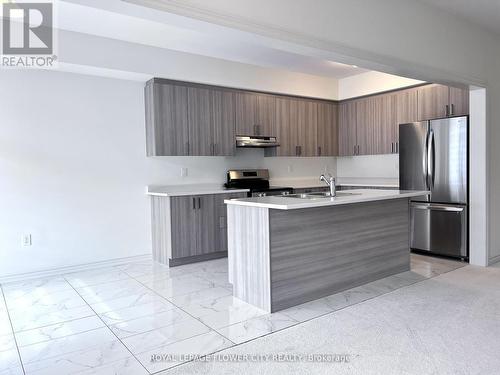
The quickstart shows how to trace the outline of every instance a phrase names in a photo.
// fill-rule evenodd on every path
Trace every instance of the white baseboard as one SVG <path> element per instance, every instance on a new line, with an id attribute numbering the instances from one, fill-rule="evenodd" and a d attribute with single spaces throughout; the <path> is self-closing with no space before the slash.
<path id="1" fill-rule="evenodd" d="M 94 269 L 110 267 L 133 262 L 152 260 L 152 255 L 149 254 L 115 259 L 83 264 L 63 267 L 19 274 L 0 276 L 0 284 L 20 281 L 24 280 L 46 278 L 69 273 L 89 270 Z"/>
<path id="2" fill-rule="evenodd" d="M 488 259 L 488 265 L 492 265 L 498 262 L 500 262 L 500 255 Z"/>

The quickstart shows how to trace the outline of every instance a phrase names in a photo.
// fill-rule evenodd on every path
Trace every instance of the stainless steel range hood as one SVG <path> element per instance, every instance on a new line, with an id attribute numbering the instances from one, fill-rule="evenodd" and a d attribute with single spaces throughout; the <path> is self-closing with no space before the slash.
<path id="1" fill-rule="evenodd" d="M 276 137 L 272 136 L 236 136 L 236 146 L 239 147 L 256 148 L 275 147 L 279 146 L 279 144 Z"/>

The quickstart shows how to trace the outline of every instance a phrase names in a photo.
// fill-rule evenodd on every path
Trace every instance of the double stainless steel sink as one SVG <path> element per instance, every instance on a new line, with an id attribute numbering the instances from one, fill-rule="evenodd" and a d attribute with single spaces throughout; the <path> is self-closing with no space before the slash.
<path id="1" fill-rule="evenodd" d="M 286 197 L 302 199 L 327 199 L 336 198 L 330 196 L 329 192 L 312 192 L 314 193 L 292 194 L 286 195 Z M 351 192 L 340 191 L 336 193 L 336 197 L 346 197 L 356 195 L 361 195 L 361 193 Z"/>

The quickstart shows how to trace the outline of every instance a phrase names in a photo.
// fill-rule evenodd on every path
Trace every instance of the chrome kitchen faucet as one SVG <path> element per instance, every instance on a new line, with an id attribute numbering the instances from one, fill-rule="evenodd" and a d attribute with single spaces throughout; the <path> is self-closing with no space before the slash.
<path id="1" fill-rule="evenodd" d="M 329 173 L 329 178 L 325 177 L 325 176 L 323 173 L 320 177 L 320 181 L 324 181 L 329 187 L 329 196 L 332 197 L 336 197 L 336 181 L 334 177 L 330 174 Z"/>

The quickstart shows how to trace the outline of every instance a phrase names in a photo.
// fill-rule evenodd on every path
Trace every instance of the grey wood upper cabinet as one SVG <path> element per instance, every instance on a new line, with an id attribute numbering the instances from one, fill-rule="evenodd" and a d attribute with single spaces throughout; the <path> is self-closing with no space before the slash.
<path id="1" fill-rule="evenodd" d="M 187 87 L 180 85 L 172 85 L 156 84 L 150 81 L 145 88 L 146 122 L 146 147 L 148 156 L 163 156 L 174 155 L 178 156 L 189 155 L 189 144 L 187 96 Z"/>
<path id="2" fill-rule="evenodd" d="M 342 102 L 339 106 L 339 156 L 351 156 L 356 155 L 357 150 L 356 127 L 356 102 L 357 101 L 353 100 Z"/>
<path id="3" fill-rule="evenodd" d="M 376 153 L 376 135 L 380 130 L 380 112 L 381 102 L 380 98 L 374 97 L 369 97 L 356 101 L 356 155 L 371 155 Z"/>
<path id="4" fill-rule="evenodd" d="M 234 125 L 235 123 L 234 93 L 232 92 L 214 88 L 192 87 L 188 87 L 188 113 L 189 135 L 189 155 L 204 156 L 229 156 L 234 155 L 235 151 Z"/>
<path id="5" fill-rule="evenodd" d="M 333 103 L 319 102 L 318 105 L 317 139 L 318 144 L 317 156 L 339 156 L 339 144 L 338 137 L 339 133 L 338 126 L 338 105 Z"/>
<path id="6" fill-rule="evenodd" d="M 211 122 L 212 118 L 211 113 L 212 90 L 204 88 L 194 87 L 187 87 L 188 97 L 188 117 L 189 139 L 189 155 L 208 156 L 212 156 L 214 153 L 214 147 Z"/>
<path id="7" fill-rule="evenodd" d="M 470 111 L 469 110 L 469 90 L 453 87 L 449 87 L 450 112 L 450 116 L 461 116 L 468 115 Z"/>
<path id="8" fill-rule="evenodd" d="M 301 156 L 305 157 L 318 156 L 318 102 L 313 100 L 297 98 L 276 96 L 276 109 L 275 120 L 276 128 L 275 133 L 280 144 L 277 148 L 266 149 L 265 156 Z M 330 109 L 323 114 L 322 120 L 330 123 L 322 130 L 330 132 L 326 136 L 331 135 L 331 137 L 323 139 L 323 142 L 327 143 L 330 139 L 336 143 L 336 138 L 332 134 L 336 129 L 329 130 L 336 125 L 336 121 L 331 121 L 324 116 L 334 116 L 334 111 Z M 325 147 L 326 152 L 337 147 L 331 144 Z"/>
<path id="9" fill-rule="evenodd" d="M 339 104 L 339 155 L 343 156 L 399 153 L 399 124 L 449 116 L 467 115 L 469 111 L 468 91 L 451 87 L 433 84 L 422 86 L 345 101 Z"/>
<path id="10" fill-rule="evenodd" d="M 287 97 L 276 97 L 276 114 L 275 112 L 276 119 L 276 135 L 280 145 L 279 147 L 266 149 L 265 152 L 266 156 L 298 156 L 298 107 L 295 99 Z"/>
<path id="11" fill-rule="evenodd" d="M 167 156 L 171 155 L 182 156 L 227 156 L 234 155 L 235 149 L 234 129 L 235 125 L 235 111 L 234 92 L 209 86 L 177 84 L 160 80 L 152 80 L 147 83 L 145 91 L 147 156 Z"/>
<path id="12" fill-rule="evenodd" d="M 298 100 L 294 102 L 297 104 L 298 130 L 298 156 L 302 156 L 306 157 L 317 156 L 318 148 L 318 133 L 317 129 L 318 123 L 318 107 L 317 102 L 308 100 Z"/>
<path id="13" fill-rule="evenodd" d="M 260 135 L 277 137 L 281 147 L 265 149 L 265 156 L 348 156 L 399 153 L 399 124 L 450 116 L 468 115 L 469 111 L 469 90 L 432 84 L 343 101 L 339 103 L 281 95 L 275 95 L 204 85 L 158 79 L 153 79 L 146 84 L 145 92 L 146 110 L 146 139 L 148 156 L 182 156 L 186 155 L 209 156 L 230 156 L 235 154 L 235 135 Z"/>
<path id="14" fill-rule="evenodd" d="M 428 120 L 432 119 L 445 117 L 448 116 L 449 110 L 449 87 L 437 84 L 431 84 L 433 85 L 428 85 L 418 88 L 418 121 Z"/>
<path id="15" fill-rule="evenodd" d="M 236 135 L 274 135 L 275 125 L 275 113 L 276 109 L 275 98 L 273 95 L 262 94 L 250 92 L 236 92 Z"/>
<path id="16" fill-rule="evenodd" d="M 211 105 L 212 134 L 213 150 L 215 156 L 231 156 L 235 154 L 235 96 L 233 92 L 224 90 L 212 90 Z"/>

